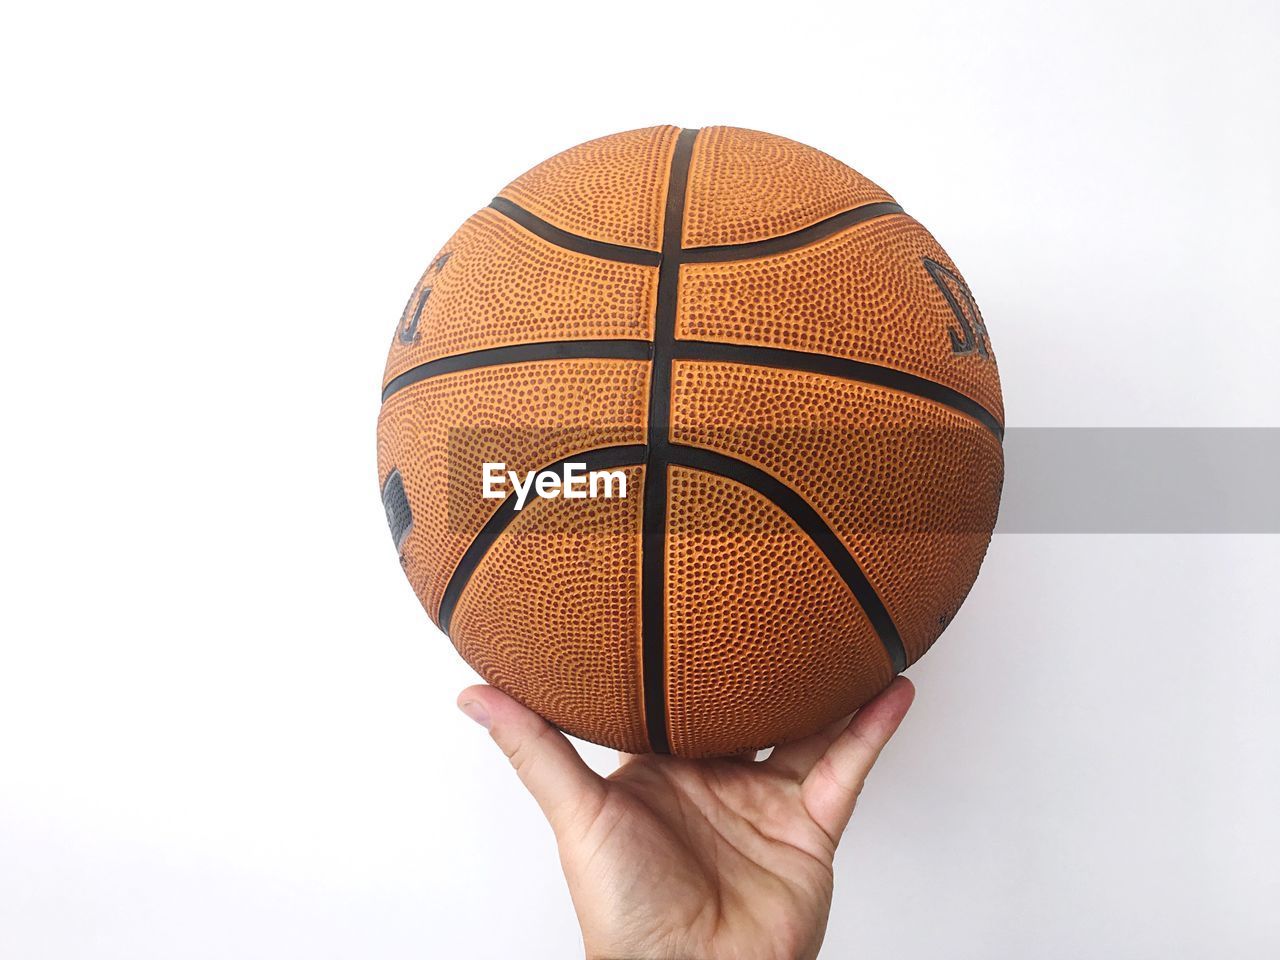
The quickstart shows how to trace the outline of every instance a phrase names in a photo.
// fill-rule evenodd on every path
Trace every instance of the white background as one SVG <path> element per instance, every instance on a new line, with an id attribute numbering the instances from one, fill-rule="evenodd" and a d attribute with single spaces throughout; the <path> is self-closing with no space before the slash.
<path id="1" fill-rule="evenodd" d="M 1280 425 L 1279 15 L 1275 3 L 1164 3 L 588 4 L 32 4 L 9 7 L 0 26 L 3 484 L 0 698 L 0 957 L 148 960 L 575 956 L 578 934 L 547 830 L 497 750 L 452 704 L 472 675 L 423 615 L 396 564 L 376 487 L 373 428 L 385 350 L 415 278 L 455 226 L 518 173 L 569 144 L 638 125 L 728 123 L 781 133 L 831 152 L 884 185 L 945 244 L 979 296 L 999 355 L 1010 425 Z M 999 536 L 964 612 L 913 676 L 919 701 L 873 777 L 838 859 L 836 897 L 824 958 L 1271 958 L 1280 954 L 1279 537 Z"/>

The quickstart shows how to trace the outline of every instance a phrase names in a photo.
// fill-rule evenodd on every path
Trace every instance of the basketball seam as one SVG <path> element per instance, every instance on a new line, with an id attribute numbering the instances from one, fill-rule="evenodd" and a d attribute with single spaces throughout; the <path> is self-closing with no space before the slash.
<path id="1" fill-rule="evenodd" d="M 443 591 L 436 620 L 441 630 L 448 636 L 454 611 L 475 570 L 496 541 L 515 517 L 517 498 L 511 493 L 501 503 L 472 540 L 455 566 Z M 645 447 L 642 443 L 606 447 L 572 454 L 539 468 L 543 470 L 556 470 L 571 462 L 575 464 L 582 463 L 588 472 L 644 465 Z"/>
<path id="2" fill-rule="evenodd" d="M 490 207 L 535 235 L 560 248 L 610 261 L 649 266 L 658 266 L 662 255 L 656 251 L 605 242 L 592 239 L 559 228 L 506 198 L 499 196 L 490 201 Z"/>
<path id="3" fill-rule="evenodd" d="M 683 263 L 727 263 L 779 255 L 809 246 L 868 220 L 895 215 L 906 215 L 904 210 L 897 202 L 883 201 L 859 205 L 798 230 L 759 240 L 703 247 L 680 248 Z M 662 256 L 661 252 L 600 241 L 560 228 L 504 197 L 498 196 L 490 202 L 489 207 L 549 243 L 560 248 L 610 261 L 649 266 L 659 266 Z"/>
<path id="4" fill-rule="evenodd" d="M 895 674 L 903 671 L 907 664 L 906 652 L 892 617 L 865 573 L 837 535 L 816 510 L 800 494 L 778 478 L 754 465 L 720 452 L 684 444 L 673 443 L 670 448 L 670 462 L 734 480 L 766 498 L 790 517 L 805 533 L 825 556 L 848 587 L 870 622 L 892 663 Z"/>
<path id="5" fill-rule="evenodd" d="M 675 338 L 674 359 L 703 360 L 824 374 L 851 382 L 880 386 L 945 406 L 982 424 L 1000 440 L 1005 428 L 991 411 L 965 394 L 930 379 L 878 364 L 814 352 L 734 343 Z M 430 378 L 485 367 L 567 359 L 652 359 L 653 341 L 646 339 L 596 339 L 584 340 L 526 342 L 450 355 L 415 365 L 388 381 L 381 397 L 383 403 L 399 391 Z"/>
<path id="6" fill-rule="evenodd" d="M 683 251 L 682 260 L 686 263 L 726 263 L 772 256 L 793 251 L 816 243 L 848 228 L 876 218 L 906 213 L 896 202 L 876 202 L 858 206 L 793 232 L 759 240 L 733 244 L 688 248 Z"/>
<path id="7" fill-rule="evenodd" d="M 674 351 L 684 209 L 687 195 L 689 170 L 698 130 L 680 130 L 669 169 L 654 320 L 650 384 L 641 543 L 641 679 L 643 712 L 651 751 L 662 754 L 670 753 L 665 686 L 666 526 L 672 367 Z"/>
<path id="8" fill-rule="evenodd" d="M 935 381 L 886 366 L 815 352 L 714 341 L 678 339 L 674 358 L 682 360 L 730 363 L 761 368 L 773 368 L 825 375 L 848 381 L 887 388 L 945 406 L 978 422 L 998 439 L 1002 439 L 1004 430 L 997 418 L 983 406 L 962 393 Z"/>
<path id="9" fill-rule="evenodd" d="M 647 339 L 604 339 L 526 342 L 450 355 L 416 365 L 391 379 L 383 389 L 382 403 L 399 391 L 424 380 L 438 376 L 486 367 L 566 359 L 604 359 L 649 360 L 652 348 L 651 341 Z"/>

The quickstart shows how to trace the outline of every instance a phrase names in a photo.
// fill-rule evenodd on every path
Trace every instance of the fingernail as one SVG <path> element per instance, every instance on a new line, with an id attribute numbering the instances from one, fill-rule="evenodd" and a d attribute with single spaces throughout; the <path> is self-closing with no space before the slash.
<path id="1" fill-rule="evenodd" d="M 475 722 L 483 727 L 487 730 L 490 726 L 491 722 L 489 714 L 482 704 L 473 700 L 468 700 L 459 705 L 462 712 Z"/>

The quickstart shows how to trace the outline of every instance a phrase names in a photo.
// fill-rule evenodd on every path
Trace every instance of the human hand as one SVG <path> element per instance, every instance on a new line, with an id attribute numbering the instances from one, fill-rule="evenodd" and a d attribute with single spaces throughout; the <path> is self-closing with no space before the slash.
<path id="1" fill-rule="evenodd" d="M 817 956 L 826 927 L 833 889 L 833 856 L 869 770 L 911 704 L 915 688 L 901 676 L 859 711 L 811 737 L 776 748 L 764 762 L 751 755 L 728 759 L 686 760 L 657 755 L 623 756 L 620 767 L 606 779 L 592 772 L 561 732 L 497 689 L 482 685 L 465 689 L 457 700 L 462 711 L 487 728 L 541 808 L 555 834 L 563 868 L 590 960 L 809 960 Z"/>

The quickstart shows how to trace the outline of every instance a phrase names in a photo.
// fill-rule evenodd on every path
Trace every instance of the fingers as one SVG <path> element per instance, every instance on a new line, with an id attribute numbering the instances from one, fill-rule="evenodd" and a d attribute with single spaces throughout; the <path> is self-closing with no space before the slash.
<path id="1" fill-rule="evenodd" d="M 484 684 L 465 689 L 458 697 L 458 706 L 468 717 L 487 728 L 492 738 L 505 753 L 525 787 L 537 802 L 553 828 L 557 832 L 576 815 L 595 808 L 603 800 L 605 788 L 601 779 L 589 768 L 566 738 L 539 716 L 499 690 Z"/>
<path id="2" fill-rule="evenodd" d="M 908 680 L 900 676 L 884 691 L 859 710 L 847 727 L 831 743 L 804 779 L 801 790 L 802 801 L 811 818 L 835 841 L 839 839 L 851 816 L 859 793 L 869 771 L 885 745 L 901 723 L 914 697 L 914 688 Z"/>

